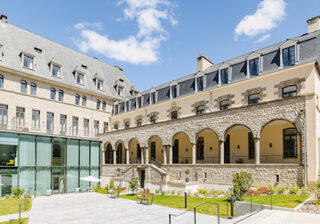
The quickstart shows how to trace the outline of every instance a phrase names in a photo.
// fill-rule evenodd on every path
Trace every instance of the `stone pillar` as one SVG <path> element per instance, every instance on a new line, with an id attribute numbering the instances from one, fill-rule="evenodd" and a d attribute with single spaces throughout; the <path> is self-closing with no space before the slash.
<path id="1" fill-rule="evenodd" d="M 145 160 L 145 164 L 149 164 L 149 151 L 148 147 L 145 147 L 145 158 L 146 156 Z"/>
<path id="2" fill-rule="evenodd" d="M 144 150 L 145 149 L 141 148 L 141 164 L 144 164 Z"/>
<path id="3" fill-rule="evenodd" d="M 116 164 L 116 160 L 117 156 L 116 154 L 116 150 L 113 150 L 113 164 Z"/>
<path id="4" fill-rule="evenodd" d="M 101 153 L 101 164 L 105 164 L 105 151 L 101 151 L 102 155 Z"/>
<path id="5" fill-rule="evenodd" d="M 196 164 L 196 144 L 192 143 L 191 143 L 192 147 L 192 164 Z"/>
<path id="6" fill-rule="evenodd" d="M 128 148 L 124 149 L 126 150 L 126 164 L 129 164 L 130 162 L 130 153 Z"/>
<path id="7" fill-rule="evenodd" d="M 172 164 L 173 160 L 173 151 L 171 150 L 173 150 L 171 145 L 168 146 L 169 152 L 169 164 Z"/>
<path id="8" fill-rule="evenodd" d="M 167 163 L 167 146 L 163 146 L 163 164 L 166 165 Z"/>
<path id="9" fill-rule="evenodd" d="M 220 164 L 224 164 L 224 141 L 219 141 L 220 147 L 219 145 L 220 151 Z"/>
<path id="10" fill-rule="evenodd" d="M 255 150 L 255 164 L 260 164 L 260 140 L 259 138 L 255 138 L 254 140 Z"/>

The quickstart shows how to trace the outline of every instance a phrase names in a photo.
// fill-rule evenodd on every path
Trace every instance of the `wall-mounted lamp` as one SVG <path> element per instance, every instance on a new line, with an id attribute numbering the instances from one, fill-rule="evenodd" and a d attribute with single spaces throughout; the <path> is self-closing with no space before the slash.
<path id="1" fill-rule="evenodd" d="M 161 150 L 162 153 L 165 151 Z"/>
<path id="2" fill-rule="evenodd" d="M 132 150 L 131 154 L 133 155 L 134 153 Z"/>

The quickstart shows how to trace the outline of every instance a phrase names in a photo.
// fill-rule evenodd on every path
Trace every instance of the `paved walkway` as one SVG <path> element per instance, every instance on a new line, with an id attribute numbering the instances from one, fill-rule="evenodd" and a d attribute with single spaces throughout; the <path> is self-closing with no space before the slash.
<path id="1" fill-rule="evenodd" d="M 0 223 L 3 222 L 4 222 L 15 219 L 18 220 L 19 218 L 19 214 L 17 213 L 15 214 L 13 214 L 0 216 Z M 29 217 L 29 212 L 25 212 L 21 213 L 21 218 L 24 218 Z"/>
<path id="2" fill-rule="evenodd" d="M 106 223 L 111 224 L 168 224 L 168 214 L 171 213 L 177 214 L 181 212 L 181 210 L 154 205 L 150 206 L 138 204 L 136 202 L 124 199 L 112 199 L 103 194 L 93 193 L 79 193 L 77 194 L 58 195 L 46 197 L 39 197 L 34 199 L 32 208 L 30 212 L 29 220 L 29 224 L 54 224 L 58 223 L 71 224 L 81 223 L 82 224 Z M 193 213 L 188 213 L 188 214 L 178 218 L 173 219 L 172 224 L 189 224 L 193 223 Z M 203 224 L 208 223 L 212 224 L 217 223 L 217 217 L 199 214 L 197 216 L 197 223 Z M 232 223 L 236 220 L 221 219 L 222 224 L 226 223 L 227 224 Z"/>

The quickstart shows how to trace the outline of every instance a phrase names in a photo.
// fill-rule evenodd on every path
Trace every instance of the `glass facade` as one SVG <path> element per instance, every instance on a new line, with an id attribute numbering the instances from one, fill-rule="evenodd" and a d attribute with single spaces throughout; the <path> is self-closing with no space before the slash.
<path id="1" fill-rule="evenodd" d="M 89 182 L 81 181 L 79 178 L 91 175 L 100 178 L 100 142 L 83 140 L 29 135 L 6 133 L 0 132 L 0 196 L 11 195 L 14 187 L 19 187 L 32 194 L 43 195 L 50 189 L 54 193 L 65 193 L 76 192 L 78 187 L 82 191 L 86 191 L 90 186 Z M 92 184 L 92 187 L 98 183 Z"/>

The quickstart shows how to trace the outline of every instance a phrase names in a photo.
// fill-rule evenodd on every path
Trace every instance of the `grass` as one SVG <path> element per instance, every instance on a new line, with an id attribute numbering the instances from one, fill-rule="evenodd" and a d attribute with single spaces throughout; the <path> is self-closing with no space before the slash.
<path id="1" fill-rule="evenodd" d="M 22 204 L 22 211 L 24 211 L 24 199 L 10 198 L 8 199 L 1 199 L 0 202 L 0 215 L 5 215 L 17 213 L 19 212 L 19 204 Z M 28 210 L 31 208 L 32 200 L 30 199 L 28 199 L 28 202 L 26 210 Z"/>
<path id="2" fill-rule="evenodd" d="M 28 218 L 25 218 L 21 219 L 21 224 L 28 224 L 29 219 Z M 19 224 L 19 222 L 20 221 L 16 220 L 11 223 L 15 224 Z M 0 224 L 9 224 L 9 221 L 5 221 L 7 222 L 0 222 Z"/>
<path id="3" fill-rule="evenodd" d="M 290 208 L 294 208 L 309 197 L 305 195 L 273 195 L 273 206 L 285 207 Z M 192 208 L 201 204 L 205 202 L 213 202 L 219 204 L 220 216 L 225 217 L 227 216 L 227 203 L 226 198 L 206 198 L 192 197 L 188 197 L 188 208 Z M 167 196 L 155 195 L 153 203 L 157 205 L 180 209 L 184 209 L 184 196 Z M 217 207 L 214 205 L 206 205 L 197 209 L 197 212 L 209 215 L 217 215 Z M 266 195 L 260 196 L 253 196 L 253 203 L 256 203 L 270 205 L 270 196 Z M 121 198 L 132 200 L 136 200 L 136 196 L 133 194 L 127 194 L 125 195 L 120 195 L 120 199 Z M 250 201 L 250 197 L 245 197 L 244 200 L 246 201 Z M 230 203 L 229 205 L 229 216 L 230 214 Z"/>

